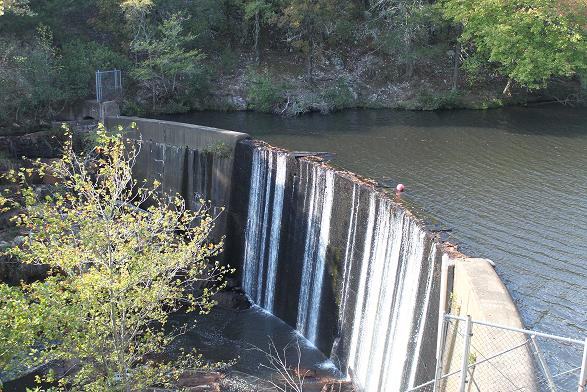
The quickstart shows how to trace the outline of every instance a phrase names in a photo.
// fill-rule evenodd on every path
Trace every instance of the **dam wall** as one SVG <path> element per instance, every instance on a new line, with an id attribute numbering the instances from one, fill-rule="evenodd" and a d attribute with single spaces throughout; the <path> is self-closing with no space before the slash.
<path id="1" fill-rule="evenodd" d="M 227 249 L 229 259 L 241 261 L 242 286 L 254 301 L 293 326 L 325 353 L 365 391 L 400 391 L 432 379 L 434 375 L 440 272 L 442 250 L 440 241 L 415 217 L 391 195 L 377 189 L 374 184 L 351 173 L 337 170 L 314 157 L 297 158 L 287 152 L 259 141 L 247 140 L 237 144 L 235 155 L 235 164 Z"/>
<path id="2" fill-rule="evenodd" d="M 238 142 L 249 137 L 248 134 L 189 124 L 133 117 L 112 117 L 105 117 L 104 123 L 108 129 L 122 128 L 128 137 L 141 141 L 140 152 L 133 170 L 137 179 L 145 179 L 151 183 L 156 180 L 160 182 L 163 191 L 173 194 L 178 193 L 182 195 L 189 209 L 201 208 L 203 201 L 209 202 L 212 215 L 218 216 L 213 234 L 217 240 L 226 233 L 227 214 L 222 212 L 230 207 L 234 159 L 234 152 Z"/>
<path id="3" fill-rule="evenodd" d="M 468 257 L 458 252 L 448 252 L 452 257 L 454 273 L 453 286 L 451 293 L 451 314 L 459 316 L 469 316 L 476 321 L 482 321 L 513 328 L 524 329 L 522 319 L 508 290 L 494 270 L 493 262 L 487 259 Z M 475 385 L 482 391 L 492 391 L 513 390 L 536 391 L 541 390 L 537 384 L 537 371 L 526 335 L 496 328 L 478 325 L 474 325 L 472 330 L 470 356 L 481 360 L 492 357 L 497 353 L 504 353 L 481 365 L 475 367 L 474 374 Z M 444 366 L 445 374 L 460 368 L 462 339 L 457 330 L 464 330 L 464 322 L 459 321 L 448 327 L 445 351 L 452 354 L 446 357 Z M 445 386 L 447 391 L 458 390 L 459 377 L 449 377 Z"/>
<path id="4" fill-rule="evenodd" d="M 219 217 L 215 234 L 226 238 L 224 259 L 238 270 L 240 285 L 253 301 L 292 326 L 323 352 L 365 392 L 403 391 L 433 379 L 435 370 L 442 256 L 449 253 L 455 265 L 449 283 L 452 313 L 511 326 L 522 326 L 521 320 L 514 304 L 498 276 L 487 262 L 468 258 L 450 249 L 401 203 L 401 199 L 380 189 L 373 182 L 349 172 L 336 169 L 316 157 L 299 157 L 289 152 L 249 138 L 246 134 L 187 124 L 127 117 L 106 117 L 105 122 L 108 128 L 123 127 L 131 138 L 141 140 L 142 147 L 134 172 L 138 179 L 158 180 L 166 191 L 181 193 L 190 208 L 198 208 L 203 200 L 208 200 Z M 532 360 L 528 354 L 519 364 L 520 368 L 532 368 Z M 456 354 L 444 365 L 449 368 L 460 361 Z M 490 336 L 480 332 L 474 339 L 491 342 Z M 496 380 L 489 390 L 501 390 Z M 507 372 L 517 372 L 516 366 L 510 366 Z M 449 351 L 454 340 L 447 339 Z"/>

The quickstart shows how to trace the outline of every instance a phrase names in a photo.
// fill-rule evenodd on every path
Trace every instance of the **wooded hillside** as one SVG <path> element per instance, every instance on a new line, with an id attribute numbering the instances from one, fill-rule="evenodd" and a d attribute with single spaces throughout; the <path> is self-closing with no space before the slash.
<path id="1" fill-rule="evenodd" d="M 0 127 L 31 129 L 57 117 L 64 108 L 93 95 L 95 69 L 122 69 L 125 91 L 123 110 L 128 113 L 180 112 L 196 109 L 250 109 L 291 115 L 316 110 L 326 112 L 347 107 L 400 107 L 418 109 L 495 106 L 522 101 L 533 93 L 571 102 L 582 101 L 581 77 L 587 69 L 587 6 L 585 0 L 447 0 L 434 2 L 415 0 L 3 0 L 0 21 Z"/>

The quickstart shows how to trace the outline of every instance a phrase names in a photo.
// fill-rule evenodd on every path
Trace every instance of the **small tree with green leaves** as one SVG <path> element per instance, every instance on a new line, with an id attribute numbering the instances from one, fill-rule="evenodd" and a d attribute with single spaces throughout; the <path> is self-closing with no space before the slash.
<path id="1" fill-rule="evenodd" d="M 188 99 L 203 85 L 204 69 L 202 62 L 204 55 L 199 49 L 189 48 L 195 37 L 184 31 L 182 24 L 183 19 L 178 13 L 163 21 L 159 28 L 159 33 L 157 38 L 136 41 L 131 49 L 142 58 L 132 72 L 133 77 L 137 80 L 142 88 L 142 94 L 150 99 L 153 108 L 167 104 L 172 100 L 177 104 L 182 100 Z"/>
<path id="2" fill-rule="evenodd" d="M 461 41 L 474 50 L 464 63 L 465 68 L 471 72 L 478 72 L 486 64 L 495 66 L 499 73 L 509 79 L 503 93 L 509 93 L 512 81 L 532 89 L 544 87 L 552 77 L 569 77 L 577 74 L 584 75 L 587 71 L 587 20 L 584 7 L 573 9 L 568 1 L 554 0 L 444 0 L 440 3 L 445 16 L 462 25 Z"/>
<path id="3" fill-rule="evenodd" d="M 215 220 L 204 208 L 195 212 L 187 210 L 183 198 L 163 194 L 156 183 L 151 187 L 132 178 L 132 169 L 139 151 L 136 141 L 128 141 L 120 134 L 108 134 L 102 126 L 98 132 L 97 148 L 85 154 L 74 152 L 71 136 L 67 139 L 62 159 L 50 164 L 35 162 L 36 170 L 42 175 L 51 175 L 58 183 L 55 193 L 43 197 L 26 182 L 32 170 L 9 173 L 10 179 L 19 183 L 21 191 L 18 199 L 5 194 L 0 201 L 4 208 L 18 208 L 24 212 L 15 217 L 18 226 L 27 232 L 25 243 L 9 250 L 10 255 L 26 263 L 47 265 L 51 268 L 48 279 L 18 289 L 0 285 L 0 293 L 5 295 L 0 302 L 0 337 L 12 337 L 0 340 L 0 367 L 7 367 L 26 358 L 29 364 L 58 360 L 76 364 L 73 372 L 64 376 L 58 383 L 69 390 L 98 391 L 134 391 L 157 385 L 167 386 L 187 367 L 201 366 L 200 357 L 189 352 L 175 361 L 161 359 L 166 348 L 183 329 L 171 329 L 166 325 L 170 314 L 180 310 L 208 313 L 214 304 L 211 297 L 226 284 L 224 278 L 230 269 L 212 260 L 221 252 L 222 243 L 211 242 L 209 236 Z M 27 310 L 19 315 L 18 309 Z"/>

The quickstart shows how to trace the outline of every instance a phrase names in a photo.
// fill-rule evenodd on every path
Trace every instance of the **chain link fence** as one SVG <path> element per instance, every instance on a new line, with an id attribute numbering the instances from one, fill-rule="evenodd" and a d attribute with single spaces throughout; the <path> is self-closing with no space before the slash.
<path id="1" fill-rule="evenodd" d="M 446 315 L 441 333 L 442 351 L 437 360 L 435 379 L 409 390 L 420 392 L 454 391 L 463 392 L 512 392 L 516 391 L 549 392 L 560 391 L 587 392 L 585 387 L 587 360 L 587 340 L 583 341 L 514 328 L 473 320 L 469 317 L 461 317 Z M 555 346 L 559 346 L 557 351 L 564 353 L 564 357 L 550 358 L 544 355 L 543 349 L 550 351 Z"/>
<path id="2" fill-rule="evenodd" d="M 102 102 L 106 101 L 115 100 L 122 96 L 122 86 L 121 71 L 119 70 L 101 71 L 97 70 L 96 73 L 96 98 L 97 102 Z"/>

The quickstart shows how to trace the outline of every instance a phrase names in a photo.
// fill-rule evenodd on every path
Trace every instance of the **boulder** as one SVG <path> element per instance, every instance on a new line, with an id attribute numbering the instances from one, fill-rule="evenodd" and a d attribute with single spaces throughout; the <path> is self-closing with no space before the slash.
<path id="1" fill-rule="evenodd" d="M 234 290 L 230 290 L 226 291 L 222 291 L 217 293 L 213 298 L 217 303 L 217 306 L 227 309 L 234 310 L 245 310 L 250 308 L 252 304 L 248 297 L 242 291 Z"/>
<path id="2" fill-rule="evenodd" d="M 0 150 L 6 151 L 13 157 L 19 158 L 23 156 L 34 158 L 55 158 L 60 156 L 63 137 L 58 133 L 50 131 L 42 131 L 18 136 L 4 136 L 0 137 Z"/>

